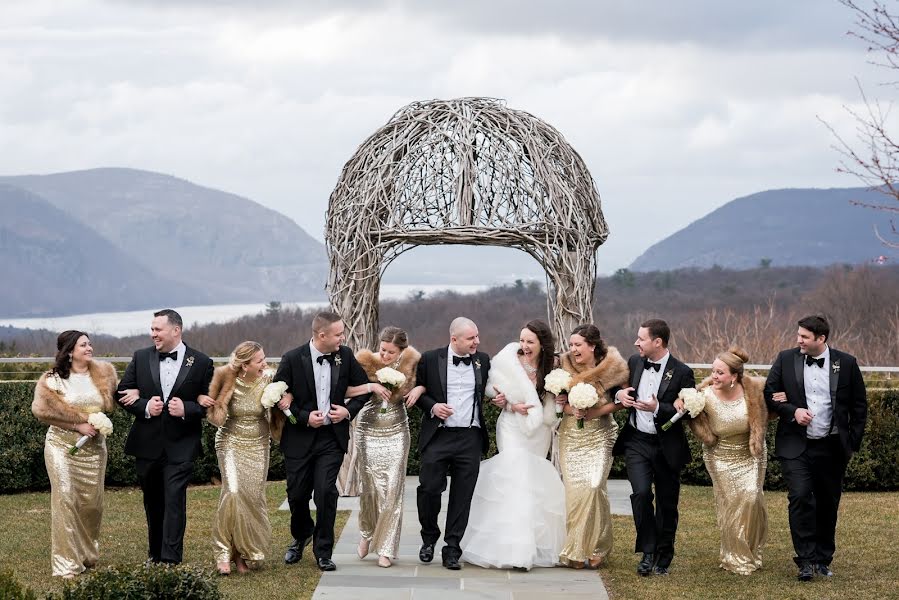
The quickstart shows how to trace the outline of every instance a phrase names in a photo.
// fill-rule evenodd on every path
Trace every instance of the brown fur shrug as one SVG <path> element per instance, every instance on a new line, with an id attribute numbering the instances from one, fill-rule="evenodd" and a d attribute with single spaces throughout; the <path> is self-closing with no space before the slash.
<path id="1" fill-rule="evenodd" d="M 626 362 L 615 347 L 609 346 L 605 358 L 595 367 L 590 368 L 577 364 L 572 358 L 570 352 L 563 353 L 560 358 L 560 367 L 572 375 L 572 386 L 578 383 L 587 383 L 593 385 L 599 396 L 599 401 L 596 406 L 602 406 L 611 401 L 606 391 L 613 387 L 626 385 L 629 377 L 629 370 Z"/>
<path id="2" fill-rule="evenodd" d="M 36 384 L 32 406 L 32 412 L 37 419 L 43 423 L 63 422 L 75 425 L 87 421 L 88 414 L 69 404 L 62 393 L 55 391 L 48 386 L 48 379 L 55 377 L 48 372 L 43 374 Z M 116 405 L 114 398 L 117 382 L 116 372 L 113 364 L 103 361 L 92 361 L 88 363 L 90 377 L 102 397 L 103 403 L 102 411 L 107 413 L 113 410 Z"/>
<path id="3" fill-rule="evenodd" d="M 750 432 L 749 443 L 750 452 L 753 457 L 759 458 L 763 456 L 766 451 L 765 441 L 768 419 L 768 413 L 763 394 L 765 377 L 743 377 L 742 383 L 747 406 L 748 418 Z M 694 435 L 705 445 L 712 446 L 716 444 L 718 439 L 711 429 L 707 414 L 703 411 L 695 418 L 687 420 L 689 426 Z M 711 385 L 711 377 L 707 377 L 697 387 L 698 391 Z"/>
<path id="4" fill-rule="evenodd" d="M 237 372 L 227 365 L 215 368 L 213 377 L 210 384 L 208 395 L 215 400 L 215 405 L 207 409 L 206 415 L 207 421 L 218 427 L 223 426 L 228 417 L 229 407 L 236 383 Z"/>
<path id="5" fill-rule="evenodd" d="M 403 350 L 397 370 L 406 375 L 406 381 L 400 388 L 392 392 L 390 402 L 395 404 L 401 402 L 406 394 L 416 386 L 416 369 L 421 356 L 419 352 L 413 347 L 409 346 Z M 363 368 L 371 382 L 378 382 L 376 371 L 385 367 L 379 356 L 366 348 L 356 353 L 357 360 Z"/>

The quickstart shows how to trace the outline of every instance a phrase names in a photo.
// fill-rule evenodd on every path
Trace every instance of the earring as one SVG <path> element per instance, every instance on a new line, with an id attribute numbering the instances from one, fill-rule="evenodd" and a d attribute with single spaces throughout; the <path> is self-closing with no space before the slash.
<path id="1" fill-rule="evenodd" d="M 730 388 L 734 388 L 735 384 L 735 381 L 737 380 L 732 380 L 730 384 Z"/>
<path id="2" fill-rule="evenodd" d="M 69 362 L 72 362 L 73 358 L 73 355 L 71 354 L 67 356 L 69 357 L 68 358 Z"/>

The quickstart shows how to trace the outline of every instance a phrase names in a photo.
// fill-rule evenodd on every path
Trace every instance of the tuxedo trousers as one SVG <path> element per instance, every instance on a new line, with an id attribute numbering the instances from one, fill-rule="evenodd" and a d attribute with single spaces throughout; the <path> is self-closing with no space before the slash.
<path id="1" fill-rule="evenodd" d="M 334 527 L 337 509 L 338 495 L 336 481 L 345 454 L 338 442 L 333 429 L 329 424 L 316 429 L 315 437 L 307 454 L 298 458 L 285 456 L 288 501 L 291 512 L 290 528 L 293 538 L 301 542 L 311 537 L 313 541 L 312 549 L 316 558 L 331 558 L 334 544 Z M 313 522 L 309 506 L 310 498 L 314 501 L 316 508 L 316 517 Z"/>
<path id="2" fill-rule="evenodd" d="M 183 540 L 186 527 L 186 488 L 192 477 L 193 461 L 171 463 L 164 454 L 156 459 L 136 458 L 135 468 L 143 494 L 143 500 L 148 529 L 149 550 L 148 555 L 151 561 L 176 564 L 182 562 L 183 554 Z"/>
<path id="3" fill-rule="evenodd" d="M 679 516 L 678 507 L 680 484 L 680 471 L 671 467 L 665 459 L 658 435 L 649 434 L 636 430 L 632 434 L 624 453 L 628 478 L 632 488 L 631 501 L 636 533 L 635 552 L 658 554 L 657 562 L 658 566 L 667 568 L 673 560 L 675 539 Z"/>
<path id="4" fill-rule="evenodd" d="M 445 546 L 442 551 L 443 558 L 452 557 L 459 558 L 462 553 L 460 545 L 468 523 L 472 498 L 479 473 L 482 443 L 480 431 L 477 427 L 464 427 L 454 428 L 440 427 L 422 451 L 419 478 L 420 483 L 417 489 L 417 504 L 423 544 L 435 544 L 441 535 L 437 519 L 441 509 L 441 495 L 447 486 L 447 475 L 451 478 L 450 490 L 444 536 Z"/>
<path id="5" fill-rule="evenodd" d="M 838 435 L 831 435 L 821 439 L 808 439 L 804 452 L 794 459 L 780 458 L 782 470 L 788 489 L 788 512 L 791 535 L 796 555 L 793 560 L 798 564 L 811 563 L 831 564 L 835 548 L 835 533 L 843 479 L 848 461 Z"/>

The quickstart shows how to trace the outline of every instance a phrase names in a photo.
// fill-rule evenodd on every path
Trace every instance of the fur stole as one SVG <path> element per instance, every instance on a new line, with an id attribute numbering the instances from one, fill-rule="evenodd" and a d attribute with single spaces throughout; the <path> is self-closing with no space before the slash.
<path id="1" fill-rule="evenodd" d="M 569 351 L 560 356 L 560 367 L 572 375 L 572 386 L 578 383 L 587 383 L 593 385 L 599 396 L 598 406 L 602 406 L 611 401 L 606 391 L 613 387 L 627 385 L 629 378 L 629 369 L 627 363 L 615 347 L 609 345 L 605 358 L 597 365 L 591 368 L 577 364 L 572 358 Z"/>
<path id="2" fill-rule="evenodd" d="M 508 404 L 529 404 L 533 407 L 527 411 L 527 415 L 514 414 L 523 433 L 529 435 L 539 430 L 542 426 L 556 422 L 554 401 L 550 401 L 545 405 L 541 401 L 533 384 L 518 359 L 519 344 L 514 342 L 507 345 L 497 354 L 492 358 L 485 393 L 488 397 L 495 397 L 499 391 L 505 394 Z M 546 394 L 551 399 L 553 394 Z"/>
<path id="3" fill-rule="evenodd" d="M 409 346 L 402 351 L 397 369 L 406 376 L 406 382 L 391 394 L 390 402 L 395 404 L 401 402 L 406 394 L 416 386 L 416 369 L 421 355 L 413 346 Z M 379 382 L 375 372 L 386 366 L 382 363 L 379 355 L 374 353 L 367 349 L 363 349 L 356 353 L 356 359 L 363 368 L 371 382 Z"/>
<path id="4" fill-rule="evenodd" d="M 768 420 L 768 413 L 763 394 L 765 378 L 748 376 L 743 378 L 743 386 L 747 409 L 750 434 L 749 439 L 749 446 L 751 455 L 756 458 L 762 457 L 766 451 L 765 438 Z M 687 420 L 688 425 L 695 436 L 706 446 L 714 446 L 719 438 L 712 432 L 707 414 L 703 411 L 696 418 Z M 711 385 L 711 377 L 707 377 L 696 387 L 699 391 Z"/>
<path id="5" fill-rule="evenodd" d="M 56 381 L 57 377 L 48 372 L 43 374 L 36 384 L 32 406 L 32 412 L 37 419 L 43 423 L 54 421 L 75 424 L 86 422 L 88 414 L 74 407 L 67 402 Z M 109 414 L 116 406 L 114 398 L 117 382 L 115 367 L 109 362 L 92 360 L 88 364 L 89 374 L 93 383 L 99 392 L 103 402 L 102 411 Z"/>
<path id="6" fill-rule="evenodd" d="M 223 427 L 229 415 L 229 408 L 236 384 L 237 374 L 228 364 L 216 368 L 209 388 L 209 396 L 215 400 L 215 404 L 207 409 L 206 418 L 209 422 L 217 427 Z M 274 373 L 266 370 L 263 375 L 263 389 L 270 383 Z"/>

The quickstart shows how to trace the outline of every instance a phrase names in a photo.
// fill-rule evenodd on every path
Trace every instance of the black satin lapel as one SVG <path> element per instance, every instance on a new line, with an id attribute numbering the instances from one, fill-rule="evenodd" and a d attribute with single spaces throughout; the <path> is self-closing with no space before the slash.
<path id="1" fill-rule="evenodd" d="M 444 350 L 438 354 L 438 359 L 437 364 L 439 379 L 441 383 L 441 388 L 443 396 L 443 402 L 447 402 L 448 395 L 447 388 L 448 353 Z"/>
<path id="2" fill-rule="evenodd" d="M 807 407 L 807 400 L 805 395 L 804 380 L 804 368 L 805 356 L 801 353 L 797 353 L 794 357 L 794 369 L 799 395 L 800 393 L 801 405 L 803 407 Z"/>
<path id="3" fill-rule="evenodd" d="M 644 371 L 642 364 L 638 362 L 637 366 L 636 366 L 632 375 L 631 382 L 631 386 L 634 390 L 632 396 L 636 397 L 636 391 L 638 390 L 642 375 Z"/>
<path id="4" fill-rule="evenodd" d="M 159 356 L 158 351 L 154 348 L 153 352 L 151 353 L 150 364 L 149 366 L 153 382 L 156 390 L 160 392 L 159 396 L 162 396 L 162 392 L 159 367 Z"/>
<path id="5" fill-rule="evenodd" d="M 831 351 L 830 370 L 830 395 L 832 403 L 832 406 L 835 410 L 836 404 L 836 393 L 839 379 L 840 363 L 839 357 L 835 357 L 833 351 Z"/>
<path id="6" fill-rule="evenodd" d="M 670 359 L 666 365 L 666 370 L 661 373 L 661 379 L 658 390 L 656 394 L 656 399 L 661 399 L 664 395 L 674 375 L 675 367 Z"/>
<path id="7" fill-rule="evenodd" d="M 480 361 L 476 356 L 472 356 L 472 365 L 476 384 L 474 392 L 475 402 L 477 405 L 481 399 L 481 395 L 480 390 L 482 389 L 483 381 L 483 377 L 480 366 Z"/>
<path id="8" fill-rule="evenodd" d="M 339 351 L 335 355 L 335 359 L 333 363 L 330 363 L 330 388 L 329 401 L 343 406 L 343 398 L 335 399 L 334 396 L 338 387 L 340 371 L 340 366 L 336 363 L 340 356 Z"/>
<path id="9" fill-rule="evenodd" d="M 307 385 L 307 390 L 316 405 L 317 405 L 317 383 L 315 379 L 314 371 L 312 363 L 311 353 L 301 353 L 301 364 Z"/>
<path id="10" fill-rule="evenodd" d="M 186 378 L 194 362 L 194 353 L 189 349 L 185 352 L 185 356 L 178 374 L 171 390 L 169 397 L 175 396 L 179 388 Z M 158 368 L 158 361 L 157 359 L 157 370 Z"/>

